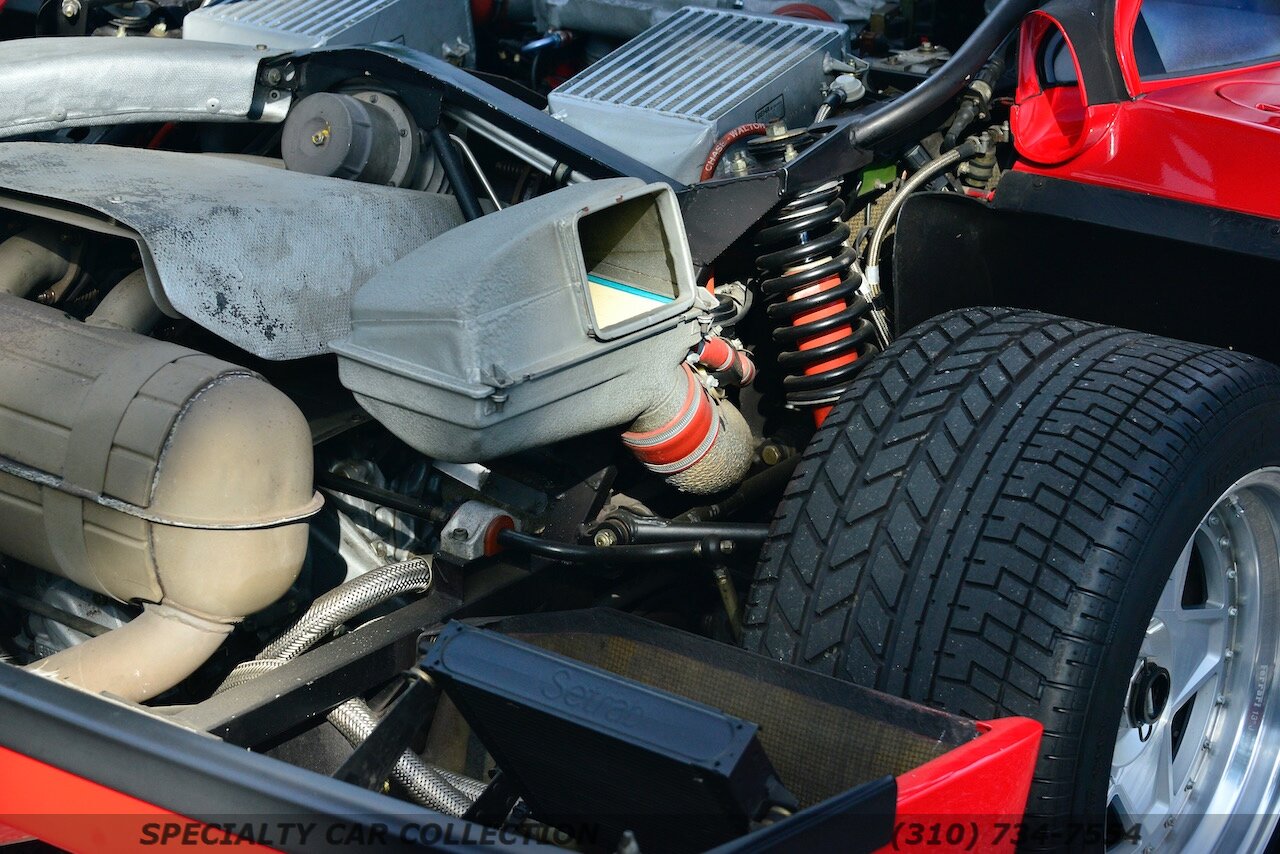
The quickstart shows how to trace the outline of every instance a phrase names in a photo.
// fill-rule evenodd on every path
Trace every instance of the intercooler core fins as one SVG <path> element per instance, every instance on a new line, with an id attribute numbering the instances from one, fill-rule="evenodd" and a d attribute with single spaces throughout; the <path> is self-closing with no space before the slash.
<path id="1" fill-rule="evenodd" d="M 740 836 L 771 804 L 790 801 L 759 741 L 757 724 L 493 632 L 453 623 L 428 647 L 423 666 L 441 685 L 538 819 L 596 837 L 591 841 L 610 849 L 625 830 L 633 831 L 642 851 L 702 851 Z"/>

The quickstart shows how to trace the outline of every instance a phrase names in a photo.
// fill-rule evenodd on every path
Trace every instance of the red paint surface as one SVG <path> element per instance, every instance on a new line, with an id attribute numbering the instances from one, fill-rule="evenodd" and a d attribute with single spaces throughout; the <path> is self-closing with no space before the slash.
<path id="1" fill-rule="evenodd" d="M 1153 195 L 1270 218 L 1280 218 L 1280 198 L 1269 172 L 1280 157 L 1280 63 L 1143 81 L 1139 77 L 1131 45 L 1138 0 L 1118 0 L 1115 29 L 1117 54 L 1130 97 L 1120 103 L 1086 107 L 1079 86 L 1041 87 L 1033 60 L 1036 45 L 1058 24 L 1041 11 L 1028 16 L 1021 30 L 1019 80 L 1016 101 L 1011 114 L 1011 128 L 1020 159 L 1015 168 L 1020 171 Z"/>
<path id="2" fill-rule="evenodd" d="M 183 840 L 182 848 L 223 846 L 235 839 L 223 830 L 200 823 L 0 746 L 0 841 L 6 829 L 30 835 L 68 851 L 95 854 L 106 852 L 155 851 L 158 845 L 144 845 L 147 824 L 177 823 L 195 828 L 189 841 Z M 274 849 L 253 844 L 253 849 L 266 852 Z M 250 844 L 240 841 L 235 850 L 242 850 Z"/>
<path id="3" fill-rule="evenodd" d="M 1043 729 L 1039 723 L 1025 718 L 1010 718 L 978 723 L 981 736 L 897 778 L 898 792 L 895 844 L 881 850 L 964 850 L 988 852 L 1013 852 L 1023 817 Z M 918 832 L 921 841 L 911 842 Z"/>

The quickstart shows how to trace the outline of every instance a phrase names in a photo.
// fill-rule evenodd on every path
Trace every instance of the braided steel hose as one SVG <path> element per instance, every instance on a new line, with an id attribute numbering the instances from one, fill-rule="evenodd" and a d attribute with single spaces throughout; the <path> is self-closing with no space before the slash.
<path id="1" fill-rule="evenodd" d="M 405 751 L 398 759 L 392 771 L 392 777 L 405 788 L 411 798 L 415 801 L 454 816 L 462 816 L 485 786 L 482 782 L 447 772 L 428 764 L 411 751 Z M 351 699 L 331 711 L 326 717 L 353 746 L 357 746 L 370 736 L 378 722 L 369 707 L 361 699 Z"/>
<path id="2" fill-rule="evenodd" d="M 219 693 L 245 683 L 277 668 L 306 651 L 347 621 L 374 606 L 403 593 L 428 590 L 432 583 L 432 566 L 426 559 L 415 558 L 380 567 L 341 585 L 316 599 L 300 619 L 254 659 L 238 664 L 214 693 Z M 454 816 L 462 815 L 485 787 L 483 782 L 430 765 L 410 751 L 405 751 L 394 766 L 392 776 L 409 794 L 414 801 Z M 362 698 L 347 700 L 330 712 L 327 718 L 353 746 L 361 744 L 372 732 L 379 721 Z"/>

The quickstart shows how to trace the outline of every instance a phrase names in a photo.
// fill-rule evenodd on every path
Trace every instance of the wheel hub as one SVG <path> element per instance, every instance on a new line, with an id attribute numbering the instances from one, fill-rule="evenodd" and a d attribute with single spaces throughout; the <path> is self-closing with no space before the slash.
<path id="1" fill-rule="evenodd" d="M 1267 468 L 1247 476 L 1222 495 L 1197 528 L 1174 567 L 1159 598 L 1132 671 L 1113 756 L 1108 802 L 1109 829 L 1121 832 L 1115 850 L 1177 849 L 1182 850 L 1262 850 L 1275 827 L 1280 798 L 1280 705 L 1275 700 L 1280 644 L 1280 469 Z"/>
<path id="2" fill-rule="evenodd" d="M 1131 684 L 1127 707 L 1131 726 L 1138 729 L 1141 737 L 1144 728 L 1147 735 L 1141 739 L 1146 742 L 1155 724 L 1159 722 L 1169 700 L 1172 683 L 1169 670 L 1150 660 L 1145 660 L 1140 667 Z"/>

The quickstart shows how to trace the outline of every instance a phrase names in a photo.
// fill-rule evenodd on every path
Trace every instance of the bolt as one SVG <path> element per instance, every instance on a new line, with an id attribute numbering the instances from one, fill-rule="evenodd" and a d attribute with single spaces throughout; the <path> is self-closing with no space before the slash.
<path id="1" fill-rule="evenodd" d="M 1235 579 L 1237 576 L 1237 571 L 1233 569 L 1226 571 L 1226 577 L 1229 579 Z"/>
<path id="2" fill-rule="evenodd" d="M 768 443 L 761 448 L 761 459 L 767 465 L 775 465 L 782 461 L 785 457 L 783 449 L 779 446 L 772 443 Z"/>
<path id="3" fill-rule="evenodd" d="M 1230 543 L 1230 539 L 1225 536 L 1223 536 L 1218 539 L 1218 545 L 1223 548 L 1229 547 Z"/>
<path id="4" fill-rule="evenodd" d="M 1202 749 L 1207 750 L 1211 749 L 1211 741 L 1207 738 L 1202 741 Z"/>
<path id="5" fill-rule="evenodd" d="M 470 533 L 465 527 L 457 527 L 450 531 L 450 537 L 455 540 L 464 541 L 469 538 Z"/>
<path id="6" fill-rule="evenodd" d="M 208 111 L 214 113 L 218 112 L 220 109 L 220 101 L 216 98 L 209 98 L 206 105 Z"/>
<path id="7" fill-rule="evenodd" d="M 1188 780 L 1184 787 L 1184 791 L 1191 792 L 1194 786 L 1193 781 Z"/>
<path id="8" fill-rule="evenodd" d="M 82 8 L 80 0 L 65 0 L 61 5 L 62 16 L 70 20 L 75 19 L 80 12 Z"/>
<path id="9" fill-rule="evenodd" d="M 735 543 L 731 540 L 725 539 L 720 541 L 719 547 L 722 553 L 727 554 L 732 554 L 735 548 Z"/>
<path id="10" fill-rule="evenodd" d="M 1212 514 L 1208 516 L 1207 521 L 1210 526 L 1216 526 L 1220 524 L 1220 519 L 1215 515 Z"/>
<path id="11" fill-rule="evenodd" d="M 1230 606 L 1227 610 L 1229 616 L 1234 617 L 1238 616 L 1238 608 L 1234 606 Z"/>
<path id="12" fill-rule="evenodd" d="M 1226 649 L 1224 652 L 1224 659 L 1232 659 L 1234 656 L 1234 651 L 1231 649 Z"/>
<path id="13" fill-rule="evenodd" d="M 1227 699 L 1224 694 L 1217 694 L 1214 701 L 1216 706 L 1226 706 Z"/>
<path id="14" fill-rule="evenodd" d="M 1164 827 L 1168 828 L 1172 828 L 1175 823 L 1175 818 L 1172 816 L 1165 818 Z"/>
<path id="15" fill-rule="evenodd" d="M 595 546 L 603 548 L 611 547 L 616 544 L 618 539 L 616 534 L 612 529 L 604 528 L 595 533 L 593 540 Z"/>
<path id="16" fill-rule="evenodd" d="M 280 83 L 283 77 L 282 72 L 277 68 L 269 68 L 266 72 L 265 76 L 266 82 L 270 85 L 274 86 Z"/>
<path id="17" fill-rule="evenodd" d="M 327 126 L 322 129 L 311 136 L 311 141 L 314 146 L 322 146 L 326 143 L 330 136 L 330 128 Z"/>

